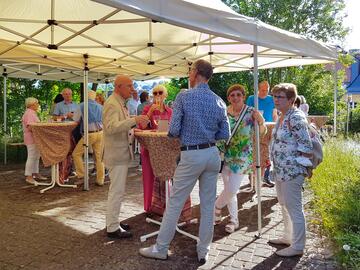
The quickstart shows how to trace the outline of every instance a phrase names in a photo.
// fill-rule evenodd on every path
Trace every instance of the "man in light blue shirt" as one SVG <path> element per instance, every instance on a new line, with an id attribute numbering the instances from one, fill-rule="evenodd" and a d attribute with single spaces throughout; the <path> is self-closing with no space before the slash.
<path id="1" fill-rule="evenodd" d="M 103 128 L 102 117 L 103 107 L 95 101 L 96 96 L 96 92 L 92 90 L 88 90 L 88 144 L 92 146 L 93 152 L 94 157 L 95 155 L 95 162 L 97 174 L 96 183 L 98 186 L 102 186 L 104 183 L 104 165 L 102 161 L 103 147 Z M 72 154 L 77 176 L 83 183 L 84 171 L 83 159 L 84 149 L 84 138 L 82 137 L 77 144 Z M 74 120 L 78 122 L 80 126 L 80 131 L 83 136 L 84 132 L 83 122 L 84 106 L 84 102 L 82 102 L 79 107 L 74 116 Z"/>
<path id="2" fill-rule="evenodd" d="M 268 95 L 269 91 L 269 83 L 266 81 L 261 81 L 258 86 L 258 107 L 259 111 L 263 111 L 263 116 L 266 122 L 274 122 L 278 119 L 277 111 L 275 107 L 273 97 Z M 273 187 L 274 183 L 268 178 L 270 166 L 266 167 L 262 167 L 262 176 L 264 176 L 263 180 L 265 185 L 269 187 Z M 269 150 L 269 145 L 271 136 L 270 135 L 266 136 L 267 141 L 260 141 L 260 148 L 267 149 L 263 153 L 267 152 L 267 156 L 260 157 L 269 161 L 270 161 Z M 247 98 L 247 105 L 254 107 L 254 96 L 252 95 Z"/>
<path id="3" fill-rule="evenodd" d="M 155 245 L 139 250 L 140 254 L 145 257 L 167 260 L 168 247 L 174 236 L 179 216 L 186 200 L 190 194 L 199 178 L 199 188 L 201 216 L 197 249 L 198 259 L 201 264 L 206 263 L 213 235 L 214 213 L 217 179 L 220 167 L 220 155 L 215 145 L 216 141 L 229 139 L 230 129 L 226 111 L 226 106 L 222 99 L 209 89 L 208 82 L 213 72 L 211 64 L 204 60 L 199 60 L 193 63 L 189 76 L 190 85 L 192 89 L 178 94 L 173 107 L 173 111 L 168 136 L 180 138 L 181 144 L 181 157 L 175 172 L 171 193 Z"/>
<path id="4" fill-rule="evenodd" d="M 61 102 L 57 103 L 53 113 L 54 119 L 68 120 L 72 121 L 73 119 L 74 113 L 79 109 L 79 105 L 73 102 L 72 99 L 72 91 L 70 88 L 66 88 L 62 91 L 62 95 L 65 99 Z"/>
<path id="5" fill-rule="evenodd" d="M 263 81 L 259 83 L 258 90 L 259 88 L 258 97 L 259 104 L 258 109 L 263 112 L 263 116 L 266 122 L 275 122 L 277 119 L 277 111 L 274 104 L 273 97 L 269 95 L 268 96 L 269 88 L 269 84 L 267 81 Z M 254 101 L 254 95 L 252 95 L 248 97 L 246 104 L 250 106 L 254 107 L 255 102 Z"/>
<path id="6" fill-rule="evenodd" d="M 139 99 L 137 91 L 136 90 L 132 93 L 132 97 L 127 101 L 126 105 L 129 112 L 129 115 L 133 116 L 138 115 L 137 113 L 137 109 L 140 103 L 139 104 Z"/>

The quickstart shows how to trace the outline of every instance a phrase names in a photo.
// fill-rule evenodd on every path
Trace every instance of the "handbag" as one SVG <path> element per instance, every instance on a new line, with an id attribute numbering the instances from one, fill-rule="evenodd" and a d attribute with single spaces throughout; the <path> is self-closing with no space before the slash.
<path id="1" fill-rule="evenodd" d="M 225 155 L 227 148 L 229 145 L 238 128 L 244 117 L 247 111 L 248 107 L 245 103 L 241 111 L 238 119 L 234 127 L 231 131 L 231 134 L 226 143 L 224 148 L 224 152 L 221 152 L 220 156 L 221 160 L 221 164 L 220 168 L 219 173 L 221 173 L 223 168 L 225 159 Z"/>

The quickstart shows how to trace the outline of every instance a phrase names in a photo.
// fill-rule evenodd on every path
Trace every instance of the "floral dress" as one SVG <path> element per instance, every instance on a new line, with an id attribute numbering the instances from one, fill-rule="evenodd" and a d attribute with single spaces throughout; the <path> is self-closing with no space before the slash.
<path id="1" fill-rule="evenodd" d="M 219 147 L 220 151 L 224 152 L 224 157 L 225 165 L 230 169 L 232 173 L 241 174 L 249 174 L 252 170 L 253 156 L 253 152 L 252 139 L 254 131 L 254 121 L 252 115 L 254 108 L 249 106 L 236 132 L 232 138 L 229 145 L 225 150 L 225 146 L 226 142 L 220 142 Z M 231 131 L 236 124 L 238 118 L 237 118 L 229 114 L 228 115 Z"/>
<path id="2" fill-rule="evenodd" d="M 307 168 L 297 163 L 296 158 L 300 157 L 302 153 L 312 153 L 312 144 L 308 130 L 307 120 L 303 112 L 298 109 L 290 108 L 284 116 L 282 124 L 278 120 L 274 129 L 273 130 L 270 151 L 270 155 L 272 163 L 272 170 L 271 175 L 273 180 L 282 181 L 288 181 L 295 178 L 296 176 L 301 174 L 307 176 Z"/>

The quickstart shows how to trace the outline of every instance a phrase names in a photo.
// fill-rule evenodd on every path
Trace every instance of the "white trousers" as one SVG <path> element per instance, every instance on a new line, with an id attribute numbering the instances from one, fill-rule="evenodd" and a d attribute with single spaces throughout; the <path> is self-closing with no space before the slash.
<path id="1" fill-rule="evenodd" d="M 128 165 L 118 165 L 109 168 L 110 185 L 108 193 L 107 209 L 106 216 L 106 220 L 107 232 L 113 232 L 119 229 L 121 229 L 119 223 L 119 216 L 121 207 L 121 203 L 124 197 L 127 177 L 128 171 Z"/>
<path id="2" fill-rule="evenodd" d="M 302 199 L 302 188 L 304 181 L 304 175 L 299 175 L 293 179 L 289 181 L 277 181 L 275 176 L 275 180 L 277 196 L 282 212 L 284 224 L 284 234 L 282 237 L 291 244 L 291 247 L 296 250 L 303 250 L 305 246 L 306 231 L 305 227 L 306 227 L 304 214 L 303 210 Z"/>
<path id="3" fill-rule="evenodd" d="M 217 199 L 214 206 L 218 209 L 222 209 L 223 207 L 227 205 L 230 216 L 230 221 L 237 224 L 239 223 L 238 218 L 238 207 L 237 194 L 241 185 L 243 181 L 248 179 L 248 175 L 234 173 L 225 165 L 222 172 L 222 177 L 224 185 L 224 189 L 221 193 Z"/>
<path id="4" fill-rule="evenodd" d="M 157 238 L 156 245 L 159 252 L 166 254 L 175 233 L 177 222 L 186 200 L 189 196 L 199 178 L 200 213 L 199 241 L 197 245 L 198 258 L 204 258 L 209 251 L 213 236 L 214 206 L 216 195 L 216 185 L 218 173 L 220 166 L 220 157 L 217 147 L 208 148 L 199 150 L 182 151 L 180 161 L 176 169 L 170 196 L 162 221 L 159 233 Z"/>
<path id="5" fill-rule="evenodd" d="M 40 153 L 36 145 L 37 144 L 29 144 L 31 145 L 26 145 L 27 149 L 27 158 L 25 166 L 25 176 L 31 176 L 35 173 L 39 173 L 39 165 Z"/>

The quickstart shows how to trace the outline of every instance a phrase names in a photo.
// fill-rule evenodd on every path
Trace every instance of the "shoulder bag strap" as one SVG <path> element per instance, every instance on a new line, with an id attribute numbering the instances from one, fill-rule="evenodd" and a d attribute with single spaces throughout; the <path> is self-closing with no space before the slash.
<path id="1" fill-rule="evenodd" d="M 234 127 L 231 132 L 231 134 L 227 141 L 225 145 L 225 147 L 229 147 L 227 146 L 229 145 L 232 138 L 235 134 L 246 113 L 248 108 L 248 107 L 245 103 L 242 109 L 238 119 Z"/>

